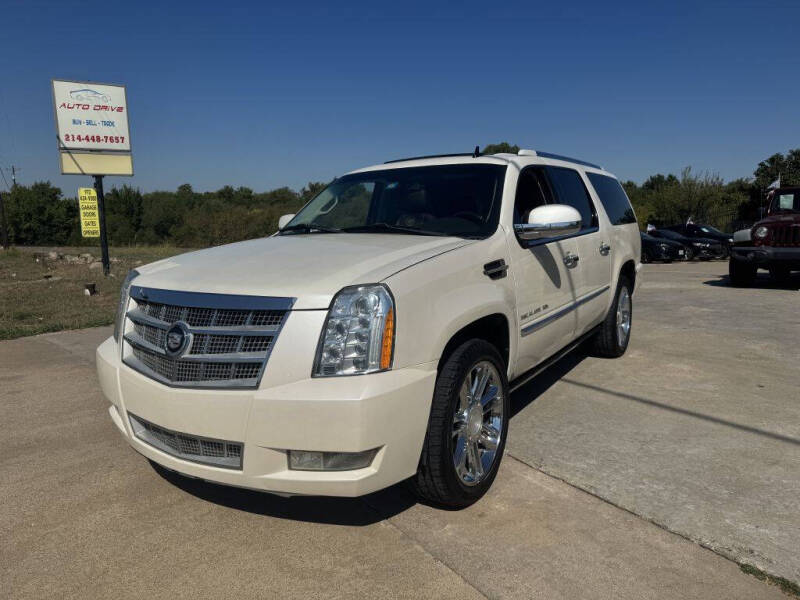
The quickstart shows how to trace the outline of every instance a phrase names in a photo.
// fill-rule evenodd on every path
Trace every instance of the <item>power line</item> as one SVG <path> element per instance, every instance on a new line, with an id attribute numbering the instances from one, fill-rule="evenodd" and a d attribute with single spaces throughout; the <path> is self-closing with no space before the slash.
<path id="1" fill-rule="evenodd" d="M 0 168 L 0 175 L 1 175 L 7 189 L 10 191 L 10 186 L 9 186 L 4 173 L 4 169 L 2 168 Z"/>

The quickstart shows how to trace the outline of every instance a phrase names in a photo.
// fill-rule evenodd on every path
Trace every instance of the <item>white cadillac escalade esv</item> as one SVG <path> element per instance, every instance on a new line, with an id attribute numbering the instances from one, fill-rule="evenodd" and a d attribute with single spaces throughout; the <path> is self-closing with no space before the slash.
<path id="1" fill-rule="evenodd" d="M 618 180 L 597 165 L 524 149 L 515 154 L 437 156 L 396 161 L 355 171 L 335 180 L 297 214 L 283 217 L 277 235 L 172 257 L 131 271 L 123 284 L 115 333 L 97 349 L 97 369 L 113 422 L 133 449 L 170 470 L 211 481 L 278 493 L 359 496 L 407 479 L 422 498 L 439 505 L 466 506 L 481 497 L 493 482 L 501 460 L 509 424 L 511 391 L 583 340 L 592 338 L 595 351 L 606 358 L 623 355 L 630 339 L 633 291 L 638 283 L 640 237 L 633 210 Z"/>

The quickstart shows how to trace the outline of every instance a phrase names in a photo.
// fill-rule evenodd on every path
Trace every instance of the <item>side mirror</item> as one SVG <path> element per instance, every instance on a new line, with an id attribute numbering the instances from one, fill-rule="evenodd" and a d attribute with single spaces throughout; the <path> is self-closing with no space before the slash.
<path id="1" fill-rule="evenodd" d="M 535 240 L 573 235 L 581 231 L 581 217 L 579 212 L 571 206 L 560 204 L 540 206 L 532 210 L 529 215 L 527 224 L 515 224 L 514 228 L 518 237 L 523 240 Z"/>
<path id="2" fill-rule="evenodd" d="M 295 217 L 295 214 L 285 214 L 280 217 L 278 223 L 278 229 L 281 230 Z"/>

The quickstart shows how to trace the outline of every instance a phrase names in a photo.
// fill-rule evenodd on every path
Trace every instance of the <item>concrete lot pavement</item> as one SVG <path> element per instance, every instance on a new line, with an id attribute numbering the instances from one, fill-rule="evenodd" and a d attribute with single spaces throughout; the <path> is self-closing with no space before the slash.
<path id="1" fill-rule="evenodd" d="M 800 278 L 796 277 L 790 287 L 778 288 L 763 274 L 756 289 L 728 288 L 725 262 L 698 263 L 650 264 L 634 307 L 634 329 L 628 353 L 622 359 L 610 361 L 571 355 L 544 377 L 516 393 L 518 413 L 512 421 L 507 451 L 521 460 L 730 557 L 795 582 L 800 582 L 800 339 Z"/>
<path id="2" fill-rule="evenodd" d="M 564 482 L 570 482 L 723 552 L 739 547 L 751 549 L 754 562 L 781 574 L 794 568 L 786 552 L 798 519 L 785 508 L 797 498 L 797 410 L 790 401 L 797 375 L 786 366 L 792 359 L 791 307 L 797 304 L 797 291 L 735 290 L 703 284 L 725 265 L 648 265 L 648 283 L 637 297 L 633 341 L 629 355 L 618 362 L 572 356 L 515 395 L 508 451 L 493 490 L 482 501 L 465 511 L 447 512 L 416 504 L 399 486 L 362 499 L 282 498 L 190 480 L 155 468 L 125 444 L 110 422 L 94 376 L 93 348 L 111 332 L 108 328 L 59 333 L 0 343 L 0 481 L 0 583 L 11 598 L 174 597 L 591 598 L 783 598 L 782 592 L 741 572 L 733 562 Z M 763 330 L 765 323 L 753 322 L 753 298 L 760 308 L 784 314 L 782 331 Z M 691 324 L 716 328 L 677 343 Z M 783 379 L 753 378 L 769 365 Z M 715 306 L 701 301 L 719 301 L 730 314 L 715 317 Z M 701 356 L 717 341 L 720 345 L 706 364 Z M 734 351 L 733 368 L 722 359 Z M 739 313 L 730 305 L 743 301 Z"/>

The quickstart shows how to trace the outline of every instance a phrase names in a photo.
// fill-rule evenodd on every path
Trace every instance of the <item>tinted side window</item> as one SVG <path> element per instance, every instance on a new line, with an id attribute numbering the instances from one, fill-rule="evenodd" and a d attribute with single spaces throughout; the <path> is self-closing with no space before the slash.
<path id="1" fill-rule="evenodd" d="M 633 223 L 637 222 L 633 209 L 627 196 L 624 190 L 618 181 L 614 178 L 593 173 L 586 173 L 599 198 L 612 225 L 619 225 Z"/>
<path id="2" fill-rule="evenodd" d="M 596 213 L 588 192 L 578 172 L 572 169 L 560 167 L 547 167 L 547 171 L 554 188 L 557 203 L 564 204 L 574 207 L 580 213 L 582 220 L 582 229 L 588 229 L 597 226 L 597 220 Z"/>

